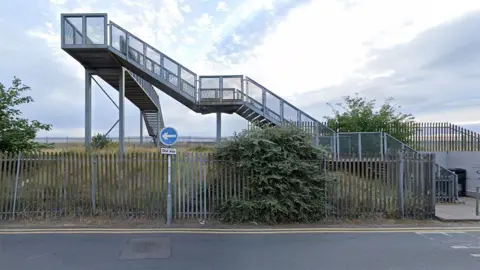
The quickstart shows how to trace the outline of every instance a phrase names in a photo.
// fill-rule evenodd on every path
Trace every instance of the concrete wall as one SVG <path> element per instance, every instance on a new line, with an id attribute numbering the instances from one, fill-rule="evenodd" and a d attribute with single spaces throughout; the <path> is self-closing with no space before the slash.
<path id="1" fill-rule="evenodd" d="M 464 168 L 467 172 L 467 195 L 474 197 L 476 191 L 476 187 L 480 185 L 480 152 L 435 152 L 436 156 L 436 163 L 446 168 Z"/>
<path id="2" fill-rule="evenodd" d="M 435 155 L 436 163 L 446 168 L 450 168 L 448 163 L 449 153 L 454 153 L 452 152 L 435 152 Z M 462 166 L 461 168 L 463 168 Z"/>

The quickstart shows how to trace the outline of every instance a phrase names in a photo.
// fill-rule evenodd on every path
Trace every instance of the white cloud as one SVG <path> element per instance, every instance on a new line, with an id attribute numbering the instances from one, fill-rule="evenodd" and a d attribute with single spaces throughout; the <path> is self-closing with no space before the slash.
<path id="1" fill-rule="evenodd" d="M 63 73 L 71 74 L 75 74 L 75 77 L 83 80 L 84 76 L 84 70 L 78 66 L 78 62 L 70 57 L 64 57 L 66 56 L 64 52 L 58 48 L 60 39 L 60 34 L 55 29 L 51 23 L 46 23 L 42 30 L 38 29 L 32 30 L 27 31 L 27 35 L 31 37 L 33 41 L 38 38 L 44 40 L 46 44 L 51 50 L 51 56 L 49 60 L 54 62 L 60 66 L 65 67 L 59 70 Z"/>
<path id="2" fill-rule="evenodd" d="M 389 47 L 409 41 L 423 30 L 443 23 L 470 10 L 480 8 L 480 1 L 444 1 L 436 3 L 433 9 L 429 1 L 400 1 L 366 0 L 348 8 L 339 1 L 335 0 L 326 1 L 316 1 L 292 11 L 277 27 L 276 31 L 267 34 L 263 42 L 254 49 L 255 55 L 234 69 L 245 72 L 281 95 L 291 95 L 340 84 L 350 78 L 360 76 L 357 72 L 363 68 L 369 59 L 368 55 L 371 47 L 382 48 Z"/>
<path id="3" fill-rule="evenodd" d="M 68 0 L 50 0 L 50 3 L 57 5 L 61 5 L 65 4 Z"/>
<path id="4" fill-rule="evenodd" d="M 238 44 L 240 43 L 241 39 L 241 37 L 237 35 L 233 35 L 233 37 L 232 35 L 233 43 Z"/>
<path id="5" fill-rule="evenodd" d="M 185 12 L 186 13 L 190 13 L 192 10 L 190 6 L 191 5 L 186 4 L 186 5 L 181 6 L 181 10 Z"/>
<path id="6" fill-rule="evenodd" d="M 269 10 L 273 7 L 272 0 L 246 0 L 242 1 L 240 5 L 233 9 L 230 9 L 230 12 L 223 22 L 219 25 L 216 25 L 211 31 L 216 33 L 212 35 L 212 43 L 217 42 L 221 37 L 229 35 L 232 30 L 236 27 L 240 25 L 246 20 L 250 17 L 259 12 L 263 10 Z"/>
<path id="7" fill-rule="evenodd" d="M 449 110 L 449 112 L 440 114 L 440 116 L 438 112 L 423 114 L 416 119 L 424 122 L 436 122 L 440 121 L 445 122 L 451 122 L 460 125 L 476 124 L 480 124 L 480 118 L 478 112 L 478 106 L 472 108 L 471 107 L 465 108 L 458 108 L 454 110 Z"/>
<path id="8" fill-rule="evenodd" d="M 217 5 L 216 10 L 219 11 L 226 11 L 228 10 L 227 5 L 227 3 L 223 1 L 221 1 L 217 3 Z"/>
<path id="9" fill-rule="evenodd" d="M 186 44 L 190 45 L 195 43 L 196 41 L 195 39 L 189 36 L 185 36 L 183 40 L 185 44 Z"/>
<path id="10" fill-rule="evenodd" d="M 217 42 L 221 40 L 222 36 L 221 37 L 222 33 L 222 29 L 223 25 L 219 25 L 219 26 L 213 28 L 211 33 L 212 37 L 212 42 L 216 43 Z"/>
<path id="11" fill-rule="evenodd" d="M 207 13 L 203 13 L 200 17 L 201 18 L 198 18 L 196 22 L 199 27 L 202 28 L 210 26 L 212 23 L 212 19 L 213 17 Z"/>

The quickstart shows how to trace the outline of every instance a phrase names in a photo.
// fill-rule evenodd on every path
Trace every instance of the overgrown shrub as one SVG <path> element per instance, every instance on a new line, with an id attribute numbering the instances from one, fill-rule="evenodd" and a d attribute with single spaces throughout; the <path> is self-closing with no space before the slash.
<path id="1" fill-rule="evenodd" d="M 273 224 L 300 222 L 304 223 L 317 221 L 324 218 L 330 207 L 325 194 L 325 190 L 332 178 L 324 171 L 324 162 L 328 154 L 325 150 L 312 145 L 310 136 L 295 127 L 267 127 L 263 129 L 252 130 L 242 133 L 231 140 L 223 142 L 216 153 L 216 159 L 229 163 L 238 171 L 248 176 L 247 196 L 233 197 L 221 205 L 219 210 L 220 218 L 225 222 L 233 223 L 254 222 Z"/>
<path id="2" fill-rule="evenodd" d="M 98 149 L 103 149 L 107 147 L 111 144 L 112 144 L 112 140 L 109 138 L 104 134 L 102 134 L 98 133 L 98 134 L 92 137 L 92 144 L 93 148 Z"/>

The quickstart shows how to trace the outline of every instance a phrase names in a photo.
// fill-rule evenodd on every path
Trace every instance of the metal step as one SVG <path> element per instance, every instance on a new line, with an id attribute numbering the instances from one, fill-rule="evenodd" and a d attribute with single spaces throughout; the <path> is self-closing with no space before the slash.
<path id="1" fill-rule="evenodd" d="M 148 134 L 151 136 L 154 141 L 155 144 L 157 144 L 157 132 L 163 128 L 164 126 L 164 122 L 162 114 L 157 112 L 158 111 L 142 111 L 143 119 L 144 119 Z"/>
<path id="2" fill-rule="evenodd" d="M 260 114 L 255 110 L 251 108 L 249 108 L 248 104 L 245 104 L 238 109 L 236 113 L 248 121 L 260 126 L 271 125 L 276 125 L 275 121 L 266 115 L 266 116 Z"/>

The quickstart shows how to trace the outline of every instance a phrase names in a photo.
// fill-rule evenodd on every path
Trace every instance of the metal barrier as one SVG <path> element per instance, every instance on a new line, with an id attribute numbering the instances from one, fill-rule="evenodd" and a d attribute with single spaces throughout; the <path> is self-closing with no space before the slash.
<path id="1" fill-rule="evenodd" d="M 339 160 L 349 157 L 366 158 L 370 156 L 379 156 L 383 160 L 385 155 L 393 151 L 401 151 L 407 155 L 420 153 L 397 139 L 386 133 L 382 132 L 339 132 L 334 135 L 335 141 L 334 156 Z M 436 185 L 436 198 L 437 202 L 448 203 L 455 203 L 458 199 L 458 176 L 453 172 L 437 164 L 435 167 Z"/>

